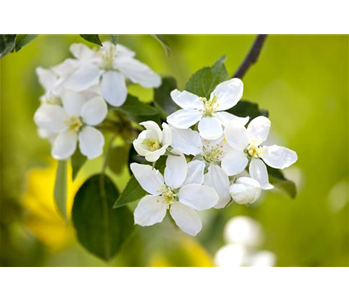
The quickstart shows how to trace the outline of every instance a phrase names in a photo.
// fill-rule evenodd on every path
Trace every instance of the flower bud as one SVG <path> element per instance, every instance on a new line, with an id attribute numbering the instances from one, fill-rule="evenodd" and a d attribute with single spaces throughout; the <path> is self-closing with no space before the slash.
<path id="1" fill-rule="evenodd" d="M 252 203 L 256 201 L 259 197 L 261 193 L 261 188 L 259 182 L 254 179 L 247 177 L 239 177 L 235 183 L 231 185 L 229 191 L 234 201 L 239 204 L 243 204 Z"/>

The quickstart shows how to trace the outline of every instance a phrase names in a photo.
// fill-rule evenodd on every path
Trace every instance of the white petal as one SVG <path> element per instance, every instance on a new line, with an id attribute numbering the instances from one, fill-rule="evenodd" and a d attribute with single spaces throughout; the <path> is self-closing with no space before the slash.
<path id="1" fill-rule="evenodd" d="M 266 190 L 273 189 L 273 184 L 272 186 L 269 182 L 267 169 L 264 163 L 261 159 L 252 159 L 250 163 L 249 169 L 250 177 L 258 181 L 262 189 Z"/>
<path id="2" fill-rule="evenodd" d="M 163 201 L 162 196 L 153 196 L 147 195 L 140 200 L 134 212 L 135 225 L 136 224 L 143 226 L 150 226 L 162 222 L 166 214 L 167 206 Z"/>
<path id="3" fill-rule="evenodd" d="M 242 151 L 248 146 L 249 142 L 248 134 L 247 130 L 244 126 L 237 122 L 234 121 L 227 124 L 224 131 L 224 134 L 227 141 L 231 147 L 237 150 L 241 150 Z"/>
<path id="4" fill-rule="evenodd" d="M 200 111 L 196 110 L 187 110 L 181 109 L 168 116 L 167 118 L 167 122 L 171 125 L 179 129 L 187 129 L 198 122 L 202 117 L 202 113 Z"/>
<path id="5" fill-rule="evenodd" d="M 143 189 L 150 194 L 155 195 L 160 195 L 164 184 L 164 180 L 162 174 L 151 166 L 149 165 L 143 165 L 135 163 L 132 163 L 130 166 L 132 172 L 135 177 Z"/>
<path id="6" fill-rule="evenodd" d="M 120 55 L 133 57 L 135 56 L 135 52 L 134 52 L 128 48 L 118 43 L 116 46 L 117 55 Z M 102 44 L 105 45 L 105 42 Z"/>
<path id="7" fill-rule="evenodd" d="M 202 138 L 210 140 L 214 140 L 219 138 L 221 137 L 223 133 L 223 129 L 221 124 L 219 120 L 215 117 L 203 117 L 200 121 L 198 127 L 198 129 Z"/>
<path id="8" fill-rule="evenodd" d="M 95 97 L 84 104 L 81 109 L 81 115 L 83 119 L 84 122 L 89 125 L 94 126 L 99 124 L 106 118 L 108 111 L 107 105 L 103 98 L 101 97 Z"/>
<path id="9" fill-rule="evenodd" d="M 85 104 L 86 100 L 82 92 L 75 92 L 70 90 L 66 90 L 66 89 L 62 92 L 61 97 L 63 105 L 63 106 L 67 113 L 71 116 L 75 115 L 76 116 L 80 116 L 81 114 L 81 109 L 84 104 Z"/>
<path id="10" fill-rule="evenodd" d="M 281 169 L 287 168 L 293 164 L 297 161 L 298 157 L 295 151 L 292 150 L 281 146 L 275 145 L 273 145 L 266 148 L 268 149 L 264 152 L 263 159 L 266 164 L 274 168 Z"/>
<path id="11" fill-rule="evenodd" d="M 259 116 L 251 121 L 247 128 L 248 134 L 250 139 L 253 139 L 260 140 L 263 142 L 267 139 L 271 125 L 271 123 L 269 119 L 263 116 Z"/>
<path id="12" fill-rule="evenodd" d="M 229 123 L 233 121 L 235 122 L 239 122 L 242 126 L 244 126 L 248 123 L 249 119 L 249 117 L 238 117 L 230 113 L 226 112 L 217 112 L 215 115 L 219 120 L 223 126 L 225 126 Z"/>
<path id="13" fill-rule="evenodd" d="M 144 87 L 151 88 L 153 87 L 158 88 L 161 84 L 161 77 L 150 69 L 147 65 L 129 56 L 117 56 L 115 62 L 115 67 L 119 70 L 134 83 L 138 83 Z"/>
<path id="14" fill-rule="evenodd" d="M 201 231 L 202 227 L 201 219 L 200 218 L 194 210 L 189 207 L 178 202 L 176 202 L 171 205 L 170 213 L 175 222 L 180 229 L 184 232 L 190 235 L 194 236 L 198 235 L 196 234 Z"/>
<path id="15" fill-rule="evenodd" d="M 51 68 L 57 75 L 64 78 L 65 79 L 70 75 L 80 66 L 80 62 L 79 61 L 74 59 L 68 58 L 63 62 Z"/>
<path id="16" fill-rule="evenodd" d="M 181 186 L 186 178 L 188 169 L 186 160 L 184 156 L 179 150 L 175 149 L 174 149 L 170 152 L 176 155 L 176 156 L 169 155 L 166 161 L 166 167 L 164 171 L 164 175 L 166 184 L 172 188 L 176 189 L 177 188 Z"/>
<path id="17" fill-rule="evenodd" d="M 190 184 L 181 188 L 178 194 L 179 202 L 199 211 L 208 209 L 214 207 L 217 203 L 219 199 L 217 192 L 213 188 L 199 184 Z"/>
<path id="18" fill-rule="evenodd" d="M 141 126 L 145 127 L 146 130 L 153 131 L 156 133 L 156 138 L 160 143 L 162 140 L 163 135 L 161 130 L 159 126 L 156 122 L 152 121 L 148 121 L 140 123 Z M 153 138 L 155 138 L 154 136 Z"/>
<path id="19" fill-rule="evenodd" d="M 190 128 L 186 129 L 179 129 L 172 127 L 171 126 L 172 137 L 172 141 L 171 146 L 174 148 L 178 149 L 182 152 L 187 155 L 194 155 L 194 156 L 202 152 L 202 144 L 200 135 L 198 132 L 191 129 Z"/>
<path id="20" fill-rule="evenodd" d="M 237 174 L 243 171 L 246 167 L 248 163 L 248 160 L 244 152 L 240 150 L 237 150 L 233 149 L 227 153 L 223 159 L 221 164 L 223 169 L 228 176 L 232 176 Z"/>
<path id="21" fill-rule="evenodd" d="M 222 168 L 216 165 L 212 165 L 208 168 L 208 172 L 205 174 L 204 185 L 214 188 L 217 193 L 219 197 L 218 203 L 213 207 L 218 208 L 222 208 L 226 206 L 230 200 L 229 188 L 230 186 L 229 178 L 226 174 L 222 169 Z"/>
<path id="22" fill-rule="evenodd" d="M 102 133 L 98 130 L 94 128 L 89 126 L 85 126 L 79 133 L 78 138 L 79 136 L 79 147 L 82 154 L 88 157 L 88 159 L 92 159 L 97 157 L 103 154 L 104 141 L 104 137 Z"/>
<path id="23" fill-rule="evenodd" d="M 163 136 L 161 142 L 162 145 L 166 145 L 167 146 L 171 144 L 172 142 L 172 133 L 170 127 L 165 123 L 162 124 L 163 130 Z"/>
<path id="24" fill-rule="evenodd" d="M 165 154 L 167 148 L 168 147 L 164 146 L 159 149 L 155 151 L 148 151 L 145 155 L 145 159 L 150 162 L 154 162 L 158 160 L 160 157 L 161 156 Z"/>
<path id="25" fill-rule="evenodd" d="M 92 50 L 87 46 L 83 44 L 79 43 L 75 43 L 70 46 L 70 50 L 74 57 L 81 60 L 87 60 L 92 58 L 95 54 L 93 50 Z"/>
<path id="26" fill-rule="evenodd" d="M 230 187 L 229 191 L 233 199 L 236 203 L 241 204 L 254 203 L 259 197 L 261 193 L 261 189 L 260 185 L 258 181 L 252 178 L 248 177 L 241 177 L 236 180 L 236 182 Z"/>
<path id="27" fill-rule="evenodd" d="M 35 113 L 34 118 L 34 120 L 37 126 L 48 130 L 54 133 L 58 133 L 61 132 L 66 129 L 66 127 L 65 123 L 64 123 L 68 116 L 65 110 L 61 107 L 57 105 L 44 104 L 39 107 Z"/>
<path id="28" fill-rule="evenodd" d="M 92 64 L 84 64 L 72 74 L 66 82 L 64 86 L 67 88 L 77 92 L 85 90 L 90 87 L 97 83 L 99 80 L 100 75 L 100 71 L 98 67 Z"/>
<path id="29" fill-rule="evenodd" d="M 66 130 L 58 135 L 53 144 L 52 151 L 52 157 L 58 160 L 63 160 L 67 159 L 73 155 L 76 149 L 77 141 L 77 134 L 68 130 Z"/>
<path id="30" fill-rule="evenodd" d="M 171 92 L 171 96 L 174 102 L 179 106 L 184 109 L 192 110 L 196 109 L 200 110 L 204 108 L 203 102 L 200 99 L 200 97 L 189 92 L 185 91 L 180 92 L 180 91 L 176 89 Z"/>
<path id="31" fill-rule="evenodd" d="M 240 79 L 236 78 L 233 78 L 233 79 L 220 83 L 211 94 L 211 100 L 215 94 L 218 98 L 217 102 L 219 103 L 218 110 L 221 111 L 229 109 L 236 105 L 239 100 L 241 99 L 243 92 L 243 83 Z"/>
<path id="32" fill-rule="evenodd" d="M 42 68 L 43 67 L 40 67 L 36 68 L 36 73 L 38 77 L 40 83 L 45 90 L 46 91 L 52 91 L 55 87 L 57 83 L 58 79 L 56 75 L 55 75 L 53 71 Z"/>
<path id="33" fill-rule="evenodd" d="M 113 71 L 108 71 L 102 75 L 101 88 L 101 92 L 104 98 L 110 105 L 118 107 L 122 105 L 125 101 L 127 96 L 127 89 L 124 75 L 119 72 Z"/>
<path id="34" fill-rule="evenodd" d="M 194 183 L 199 184 L 203 184 L 204 182 L 204 174 L 205 164 L 203 161 L 199 160 L 194 160 L 188 163 L 188 169 L 187 176 L 184 183 L 183 182 L 183 186 Z"/>

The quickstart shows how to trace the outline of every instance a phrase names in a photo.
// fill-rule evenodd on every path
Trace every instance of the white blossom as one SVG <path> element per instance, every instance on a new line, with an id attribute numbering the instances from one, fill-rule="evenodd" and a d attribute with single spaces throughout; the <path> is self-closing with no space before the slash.
<path id="1" fill-rule="evenodd" d="M 172 135 L 169 126 L 165 123 L 162 124 L 163 130 L 161 130 L 157 123 L 153 121 L 141 122 L 140 125 L 144 126 L 146 130 L 142 131 L 139 135 L 137 139 L 134 140 L 133 145 L 135 149 L 140 156 L 144 156 L 146 160 L 150 162 L 154 162 L 158 160 L 160 156 L 164 155 L 172 140 Z"/>
<path id="2" fill-rule="evenodd" d="M 148 88 L 159 87 L 161 83 L 161 77 L 155 73 L 146 65 L 134 58 L 135 53 L 129 49 L 119 44 L 115 45 L 109 42 L 104 42 L 102 47 L 97 51 L 94 51 L 88 47 L 82 44 L 73 44 L 70 48 L 71 52 L 78 61 L 76 70 L 69 78 L 65 84 L 65 88 L 78 92 L 85 90 L 96 84 L 100 85 L 101 94 L 108 103 L 113 106 L 120 106 L 125 102 L 127 95 L 126 78 L 130 79 L 133 83 L 137 83 Z"/>
<path id="3" fill-rule="evenodd" d="M 73 101 L 63 102 L 63 107 L 57 105 L 43 104 L 39 107 L 34 116 L 34 120 L 38 127 L 48 134 L 56 135 L 52 141 L 52 155 L 55 159 L 64 160 L 72 156 L 76 149 L 78 139 L 81 153 L 91 159 L 100 156 L 103 152 L 104 138 L 101 132 L 93 127 L 101 123 L 105 118 L 107 114 L 107 106 L 102 97 L 96 97 L 86 102 L 70 99 Z"/>
<path id="4" fill-rule="evenodd" d="M 134 213 L 135 219 L 135 223 L 144 226 L 150 226 L 163 221 L 168 209 L 175 222 L 182 231 L 194 236 L 201 230 L 202 224 L 200 219 L 195 210 L 199 211 L 208 209 L 217 204 L 218 196 L 216 192 L 213 188 L 202 185 L 203 181 L 203 177 L 199 178 L 193 174 L 191 169 L 187 165 L 186 160 L 183 154 L 176 150 L 171 151 L 177 156 L 168 156 L 164 173 L 164 176 L 157 170 L 148 165 L 144 165 L 135 163 L 131 163 L 131 170 L 137 180 L 144 190 L 150 194 L 141 199 Z"/>
<path id="5" fill-rule="evenodd" d="M 246 177 L 241 177 L 236 180 L 236 182 L 231 185 L 229 189 L 230 194 L 235 203 L 242 204 L 251 204 L 255 202 L 259 198 L 261 193 L 261 189 L 260 185 L 258 181 L 252 178 Z"/>
<path id="6" fill-rule="evenodd" d="M 251 121 L 247 128 L 246 128 L 238 122 L 233 121 L 226 125 L 224 132 L 225 137 L 229 145 L 233 148 L 230 152 L 226 154 L 222 161 L 222 167 L 229 176 L 235 175 L 243 171 L 250 162 L 249 169 L 250 176 L 259 182 L 262 189 L 272 189 L 273 187 L 269 182 L 267 169 L 265 164 L 278 169 L 283 169 L 295 163 L 297 159 L 297 153 L 291 150 L 277 145 L 265 146 L 264 143 L 268 136 L 271 123 L 268 118 L 261 116 Z"/>
<path id="7" fill-rule="evenodd" d="M 229 109 L 236 105 L 241 98 L 243 93 L 243 84 L 241 80 L 236 78 L 220 83 L 211 94 L 209 99 L 203 98 L 186 91 L 181 92 L 177 90 L 171 91 L 171 96 L 173 100 L 181 109 L 168 116 L 167 120 L 170 125 L 179 129 L 186 129 L 198 123 L 198 130 L 202 138 L 212 140 L 220 138 L 223 133 L 223 126 L 234 120 L 240 122 L 244 125 L 248 122 L 249 118 L 240 118 L 224 111 Z"/>

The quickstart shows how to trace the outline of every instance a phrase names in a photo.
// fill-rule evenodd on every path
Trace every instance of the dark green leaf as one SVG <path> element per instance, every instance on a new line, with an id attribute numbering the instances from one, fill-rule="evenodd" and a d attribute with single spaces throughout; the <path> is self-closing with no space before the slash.
<path id="1" fill-rule="evenodd" d="M 211 93 L 215 88 L 218 84 L 229 79 L 229 75 L 224 64 L 225 56 L 223 56 L 211 67 L 205 67 L 199 70 L 193 74 L 187 82 L 185 90 L 186 90 L 194 94 L 202 97 L 209 98 Z"/>
<path id="2" fill-rule="evenodd" d="M 120 146 L 114 147 L 109 150 L 108 165 L 111 171 L 112 171 L 116 174 L 120 174 L 123 168 L 126 164 L 128 160 L 129 149 L 128 151 L 129 146 L 125 146 Z"/>
<path id="3" fill-rule="evenodd" d="M 135 177 L 132 175 L 124 190 L 123 191 L 120 196 L 116 201 L 113 207 L 114 208 L 118 208 L 123 206 L 131 202 L 137 201 L 146 195 L 146 193 L 139 184 Z"/>
<path id="4" fill-rule="evenodd" d="M 250 102 L 246 100 L 240 100 L 234 107 L 226 111 L 240 117 L 244 117 L 249 116 L 251 120 L 259 116 L 263 116 L 268 117 L 269 115 L 268 111 L 263 109 L 259 109 L 259 107 L 257 103 Z"/>
<path id="5" fill-rule="evenodd" d="M 101 46 L 102 46 L 102 42 L 101 42 L 98 34 L 95 34 L 91 35 L 93 34 L 88 35 L 80 34 L 81 37 L 87 41 L 98 45 Z"/>
<path id="6" fill-rule="evenodd" d="M 15 41 L 16 35 L 0 35 L 0 58 L 4 57 L 6 55 L 14 49 L 15 45 Z"/>
<path id="7" fill-rule="evenodd" d="M 38 35 L 36 34 L 19 34 L 18 36 L 17 34 L 15 45 L 15 51 L 17 52 L 26 45 L 35 39 Z"/>
<path id="8" fill-rule="evenodd" d="M 174 101 L 172 99 L 170 95 L 171 91 L 176 90 L 177 86 L 176 80 L 172 77 L 164 77 L 162 80 L 162 85 L 158 88 L 154 89 L 154 102 L 157 106 L 159 110 L 161 109 L 163 119 L 166 119 L 167 115 L 171 114 L 176 111 L 178 107 Z"/>
<path id="9" fill-rule="evenodd" d="M 87 158 L 86 156 L 82 155 L 79 149 L 77 149 L 71 159 L 72 169 L 73 170 L 72 175 L 73 180 L 75 180 L 80 170 L 84 164 L 86 162 Z"/>
<path id="10" fill-rule="evenodd" d="M 104 175 L 95 175 L 87 180 L 81 187 L 75 196 L 72 214 L 73 221 L 77 234 L 78 240 L 87 250 L 101 258 L 108 261 L 118 252 L 130 236 L 134 228 L 133 224 L 134 222 L 132 214 L 127 207 L 116 209 L 112 209 L 113 204 L 119 193 L 111 179 Z"/>
<path id="11" fill-rule="evenodd" d="M 54 199 L 59 211 L 66 220 L 67 218 L 66 210 L 67 194 L 67 183 L 68 177 L 67 179 L 68 167 L 68 161 L 66 160 L 60 160 L 62 161 L 58 161 L 58 165 L 57 167 L 55 183 L 54 192 Z"/>
<path id="12" fill-rule="evenodd" d="M 111 40 L 114 45 L 117 45 L 118 41 L 118 35 L 114 34 L 111 34 L 110 37 Z"/>
<path id="13" fill-rule="evenodd" d="M 297 191 L 295 183 L 287 179 L 283 174 L 281 170 L 272 168 L 268 166 L 267 169 L 268 169 L 269 179 L 270 183 L 274 185 L 274 186 L 287 193 L 291 198 L 295 198 L 297 193 Z"/>
<path id="14" fill-rule="evenodd" d="M 128 94 L 126 101 L 122 106 L 118 108 L 118 110 L 126 114 L 128 118 L 135 122 L 139 123 L 143 121 L 152 120 L 158 123 L 160 123 L 160 118 L 158 109 L 157 109 L 150 104 L 139 101 L 136 97 L 129 95 Z"/>
<path id="15" fill-rule="evenodd" d="M 167 42 L 165 37 L 163 36 L 165 35 L 159 34 L 153 34 L 152 36 L 161 44 L 165 51 L 167 56 L 169 56 L 171 52 L 171 49 Z"/>

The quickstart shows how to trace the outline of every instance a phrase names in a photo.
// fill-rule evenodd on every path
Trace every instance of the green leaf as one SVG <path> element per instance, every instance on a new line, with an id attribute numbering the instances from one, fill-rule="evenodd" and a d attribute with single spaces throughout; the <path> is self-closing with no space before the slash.
<path id="1" fill-rule="evenodd" d="M 54 198 L 59 211 L 66 220 L 67 220 L 66 208 L 67 196 L 67 186 L 68 174 L 67 176 L 68 170 L 68 161 L 66 160 L 60 160 L 62 161 L 58 161 L 58 165 L 57 167 L 55 183 L 54 192 Z"/>
<path id="2" fill-rule="evenodd" d="M 270 183 L 274 185 L 274 186 L 287 193 L 290 197 L 294 199 L 296 197 L 297 191 L 295 183 L 287 179 L 283 174 L 281 170 L 272 168 L 268 166 L 267 166 L 269 178 Z"/>
<path id="3" fill-rule="evenodd" d="M 132 175 L 124 190 L 114 204 L 113 208 L 118 208 L 123 206 L 131 202 L 137 201 L 143 197 L 147 194 L 142 188 L 134 176 Z"/>
<path id="4" fill-rule="evenodd" d="M 26 45 L 35 39 L 38 35 L 36 34 L 19 34 L 18 36 L 17 34 L 15 45 L 15 51 L 17 52 Z"/>
<path id="5" fill-rule="evenodd" d="M 102 175 L 95 175 L 87 180 L 81 187 L 75 196 L 72 213 L 73 222 L 79 242 L 90 252 L 107 261 L 109 261 L 115 254 L 119 252 L 123 244 L 128 240 L 134 229 L 134 224 L 133 216 L 127 207 L 116 209 L 112 209 L 115 198 L 119 194 L 114 184 L 109 177 Z"/>
<path id="6" fill-rule="evenodd" d="M 164 36 L 165 35 L 159 34 L 152 34 L 153 37 L 161 44 L 164 49 L 167 56 L 169 56 L 171 52 L 171 49 Z"/>
<path id="7" fill-rule="evenodd" d="M 120 111 L 126 114 L 128 118 L 135 122 L 139 123 L 143 121 L 152 120 L 158 123 L 160 123 L 160 118 L 158 109 L 157 109 L 150 104 L 139 101 L 137 98 L 131 95 L 128 95 L 126 100 L 125 102 L 121 107 L 117 108 Z"/>
<path id="8" fill-rule="evenodd" d="M 255 103 L 245 100 L 240 100 L 234 107 L 226 111 L 240 117 L 244 117 L 249 116 L 251 120 L 259 116 L 263 116 L 268 117 L 270 113 L 266 110 L 262 109 L 260 109 L 257 103 Z"/>
<path id="9" fill-rule="evenodd" d="M 80 34 L 81 37 L 87 41 L 93 43 L 97 45 L 102 46 L 102 42 L 101 42 L 98 34 L 90 35 L 88 35 Z"/>
<path id="10" fill-rule="evenodd" d="M 211 93 L 215 88 L 218 84 L 229 79 L 229 75 L 224 64 L 226 57 L 222 56 L 212 67 L 205 67 L 199 70 L 193 74 L 187 82 L 185 90 L 186 90 L 194 94 L 202 97 L 209 98 Z"/>
<path id="11" fill-rule="evenodd" d="M 162 85 L 158 88 L 154 89 L 154 103 L 156 107 L 160 110 L 161 110 L 163 117 L 163 119 L 166 119 L 167 115 L 171 114 L 176 111 L 178 107 L 174 101 L 172 99 L 170 95 L 171 91 L 175 90 L 177 88 L 177 84 L 175 78 L 171 77 L 164 77 L 162 80 Z"/>
<path id="12" fill-rule="evenodd" d="M 16 35 L 0 35 L 0 58 L 4 57 L 6 55 L 14 49 L 15 45 L 15 41 Z"/>
<path id="13" fill-rule="evenodd" d="M 72 179 L 75 180 L 80 170 L 84 164 L 86 162 L 87 158 L 86 156 L 82 155 L 79 149 L 77 149 L 74 154 L 71 158 L 72 170 Z"/>
<path id="14" fill-rule="evenodd" d="M 116 174 L 120 174 L 123 168 L 126 164 L 128 160 L 129 150 L 129 146 L 125 146 L 120 146 L 114 147 L 109 149 L 108 165 L 111 171 L 112 171 Z"/>
<path id="15" fill-rule="evenodd" d="M 111 34 L 109 35 L 111 40 L 114 45 L 117 45 L 118 41 L 118 35 L 114 34 Z"/>

